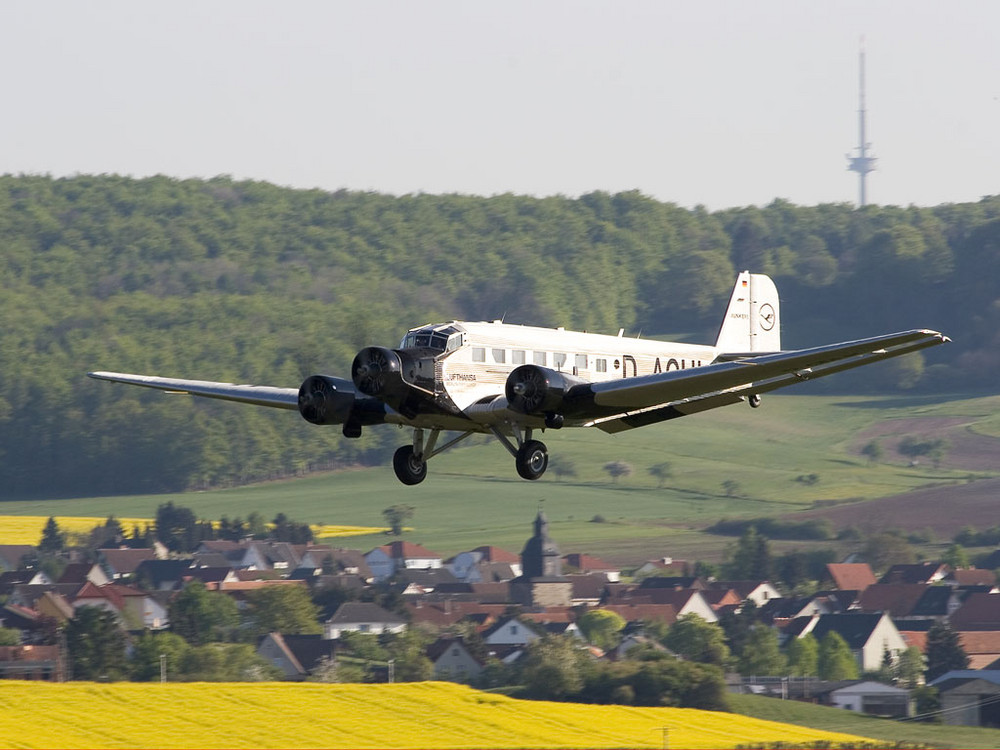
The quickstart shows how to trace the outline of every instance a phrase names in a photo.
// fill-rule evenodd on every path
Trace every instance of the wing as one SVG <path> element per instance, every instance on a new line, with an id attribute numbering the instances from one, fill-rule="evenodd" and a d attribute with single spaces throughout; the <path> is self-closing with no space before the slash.
<path id="1" fill-rule="evenodd" d="M 174 393 L 181 393 L 264 406 L 293 410 L 298 410 L 298 388 L 283 388 L 268 386 L 244 385 L 206 381 L 178 379 L 110 372 L 90 372 L 87 376 L 96 379 L 152 388 Z"/>
<path id="2" fill-rule="evenodd" d="M 946 336 L 932 330 L 913 330 L 883 336 L 807 349 L 756 356 L 742 356 L 703 367 L 591 384 L 587 386 L 595 414 L 610 414 L 589 422 L 607 432 L 618 432 L 742 401 L 749 395 L 772 391 L 786 386 L 920 350 L 950 341 Z"/>

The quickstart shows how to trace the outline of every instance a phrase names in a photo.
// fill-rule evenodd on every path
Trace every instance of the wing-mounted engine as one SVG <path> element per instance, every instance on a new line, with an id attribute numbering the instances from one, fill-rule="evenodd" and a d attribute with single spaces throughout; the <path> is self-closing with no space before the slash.
<path id="1" fill-rule="evenodd" d="M 362 426 L 384 422 L 385 412 L 384 405 L 376 399 L 363 397 L 359 398 L 353 383 L 344 379 L 322 375 L 307 377 L 300 387 L 298 395 L 298 409 L 302 417 L 311 423 L 319 425 L 344 424 L 343 431 L 347 437 L 360 437 Z"/>
<path id="2" fill-rule="evenodd" d="M 573 410 L 572 389 L 578 386 L 586 387 L 587 382 L 580 378 L 536 365 L 517 366 L 510 374 L 506 382 L 505 393 L 510 409 L 529 415 L 544 417 L 546 426 L 557 429 L 562 426 L 564 414 Z"/>

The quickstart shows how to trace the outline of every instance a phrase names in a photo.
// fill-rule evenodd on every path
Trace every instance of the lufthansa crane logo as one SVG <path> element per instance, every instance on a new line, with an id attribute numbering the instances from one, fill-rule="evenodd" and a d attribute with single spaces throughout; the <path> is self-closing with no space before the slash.
<path id="1" fill-rule="evenodd" d="M 765 331 L 769 331 L 774 327 L 776 320 L 775 311 L 771 305 L 766 303 L 759 308 L 760 327 Z"/>

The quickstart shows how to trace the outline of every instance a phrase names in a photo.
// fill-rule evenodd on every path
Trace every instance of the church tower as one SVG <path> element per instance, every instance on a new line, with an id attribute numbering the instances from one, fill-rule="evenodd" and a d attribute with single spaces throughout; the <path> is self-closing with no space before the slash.
<path id="1" fill-rule="evenodd" d="M 549 536 L 547 519 L 543 511 L 539 511 L 534 522 L 534 535 L 526 542 L 521 554 L 522 575 L 510 583 L 511 598 L 518 603 L 537 610 L 555 606 L 560 607 L 570 606 L 572 598 L 572 582 L 562 575 L 562 561 L 558 547 Z"/>
<path id="2" fill-rule="evenodd" d="M 548 522 L 544 512 L 540 510 L 534 522 L 534 535 L 526 543 L 521 553 L 521 565 L 523 574 L 526 578 L 549 577 L 558 577 L 562 576 L 561 565 L 561 559 L 558 547 L 548 534 Z"/>

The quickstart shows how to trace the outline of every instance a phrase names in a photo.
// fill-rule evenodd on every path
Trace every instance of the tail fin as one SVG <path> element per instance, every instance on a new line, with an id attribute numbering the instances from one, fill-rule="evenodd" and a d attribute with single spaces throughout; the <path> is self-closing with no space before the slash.
<path id="1" fill-rule="evenodd" d="M 780 352 L 780 325 L 778 293 L 775 284 L 768 276 L 744 271 L 738 276 L 719 334 L 716 346 L 720 353 Z"/>

